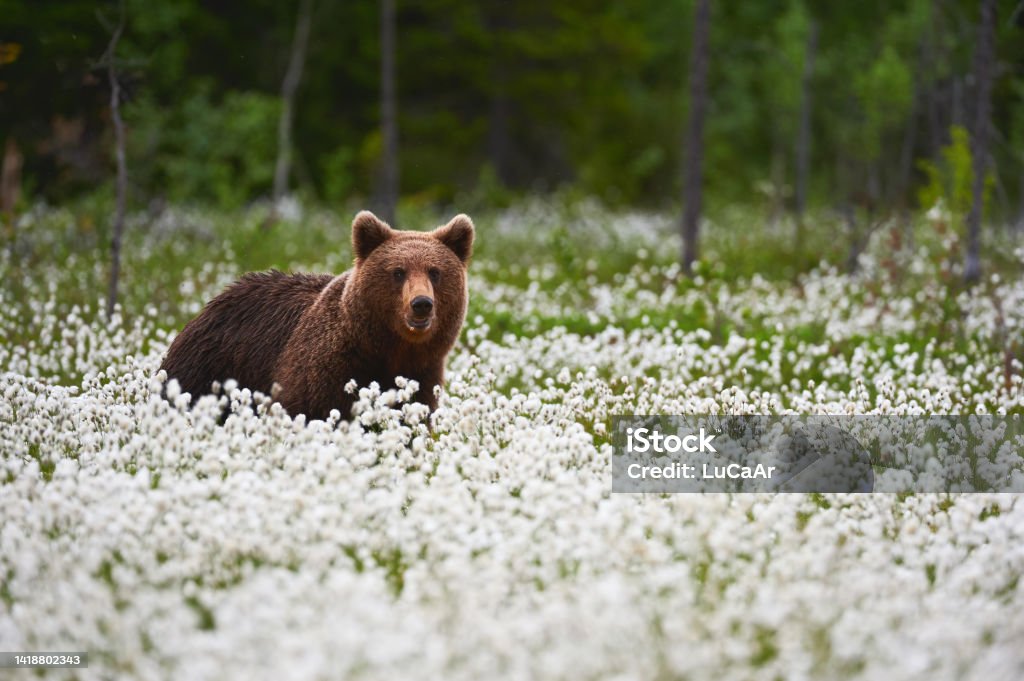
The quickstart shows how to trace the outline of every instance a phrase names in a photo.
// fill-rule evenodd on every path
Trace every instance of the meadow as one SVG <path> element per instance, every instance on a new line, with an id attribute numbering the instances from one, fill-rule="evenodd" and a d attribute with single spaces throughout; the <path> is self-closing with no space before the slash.
<path id="1" fill-rule="evenodd" d="M 172 388 L 164 401 L 158 366 L 174 333 L 211 297 L 245 271 L 268 268 L 339 272 L 350 267 L 349 212 L 291 205 L 269 232 L 260 207 L 219 213 L 181 206 L 131 215 L 126 228 L 121 307 L 105 318 L 107 203 L 97 198 L 61 208 L 39 206 L 23 214 L 0 259 L 0 650 L 88 650 L 89 669 L 47 671 L 46 677 L 90 679 L 808 679 L 1018 679 L 1024 677 L 1024 503 L 1011 494 L 611 494 L 610 417 L 626 414 L 1024 414 L 1024 251 L 1019 236 L 993 229 L 987 236 L 987 277 L 971 289 L 962 286 L 960 229 L 939 209 L 874 230 L 848 272 L 848 236 L 840 220 L 824 214 L 796 240 L 793 225 L 768 226 L 755 211 L 719 214 L 702 228 L 703 257 L 693 278 L 681 277 L 674 215 L 612 212 L 590 202 L 555 198 L 477 214 L 477 249 L 471 266 L 469 314 L 430 430 L 424 408 L 403 401 L 413 390 L 359 386 L 355 419 L 307 423 L 232 387 L 192 409 Z M 430 229 L 447 217 L 409 209 L 401 215 L 404 228 Z"/>

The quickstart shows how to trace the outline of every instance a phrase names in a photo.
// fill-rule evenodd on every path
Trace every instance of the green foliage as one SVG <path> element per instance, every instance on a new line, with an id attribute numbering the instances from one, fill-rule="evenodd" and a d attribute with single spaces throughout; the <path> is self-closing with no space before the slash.
<path id="1" fill-rule="evenodd" d="M 800 307 L 811 270 L 831 269 L 843 262 L 846 250 L 835 245 L 835 226 L 818 215 L 809 216 L 805 239 L 798 249 L 754 213 L 727 215 L 709 221 L 706 247 L 695 278 L 680 278 L 673 221 L 651 216 L 629 216 L 602 210 L 591 203 L 564 199 L 515 205 L 507 212 L 473 212 L 479 235 L 471 273 L 468 318 L 484 340 L 501 341 L 505 333 L 528 337 L 557 328 L 580 334 L 597 334 L 607 329 L 610 320 L 625 331 L 661 329 L 705 329 L 708 344 L 725 344 L 734 334 L 750 340 L 758 362 L 782 361 L 781 380 L 790 381 L 803 357 L 797 352 L 799 343 L 830 343 L 830 352 L 850 357 L 866 347 L 926 356 L 934 339 L 942 339 L 945 347 L 969 357 L 974 348 L 1015 352 L 996 331 L 983 326 L 966 335 L 964 302 L 959 283 L 941 279 L 953 248 L 924 220 L 915 225 L 913 249 L 894 253 L 891 241 L 881 234 L 870 247 L 873 262 L 867 285 L 852 284 L 847 298 L 852 306 L 873 306 L 890 297 L 915 293 L 915 328 L 833 339 L 826 319 L 813 315 L 785 330 L 787 359 L 771 358 L 768 348 L 780 334 L 772 304 L 737 306 L 736 290 L 791 291 Z M 349 212 L 306 210 L 300 222 L 283 222 L 270 231 L 263 229 L 264 209 L 218 211 L 171 205 L 161 217 L 147 224 L 145 213 L 131 220 L 141 228 L 126 231 L 122 299 L 125 319 L 158 318 L 162 329 L 179 328 L 200 310 L 199 306 L 244 272 L 269 269 L 340 272 L 351 266 L 348 233 Z M 94 293 L 105 285 L 108 268 L 94 257 L 99 244 L 107 242 L 111 196 L 73 203 L 69 208 L 35 212 L 31 228 L 14 245 L 18 258 L 3 261 L 9 311 L 5 344 L 28 345 L 54 333 L 39 326 L 38 282 L 49 280 L 66 314 L 102 314 Z M 1020 274 L 1007 233 L 986 243 L 984 257 L 1004 280 Z M 444 217 L 404 206 L 400 214 L 407 227 L 426 228 L 441 223 Z M 83 379 L 73 355 L 65 363 L 51 367 L 48 377 L 73 386 Z M 825 380 L 846 390 L 854 386 L 857 374 L 825 375 L 801 373 L 803 379 Z M 905 267 L 905 256 L 923 252 L 929 255 L 915 257 L 925 271 Z M 626 298 L 609 306 L 608 290 L 626 293 Z M 807 292 L 807 305 L 820 298 L 813 284 Z M 55 276 L 54 260 L 65 264 Z M 528 315 L 521 307 L 530 299 Z M 13 244 L 0 243 L 5 253 Z"/>
<path id="2" fill-rule="evenodd" d="M 474 212 L 482 210 L 492 210 L 509 206 L 515 198 L 510 191 L 501 181 L 493 165 L 486 162 L 481 169 L 478 178 L 471 191 L 463 193 L 456 198 L 456 204 L 465 211 Z"/>
<path id="3" fill-rule="evenodd" d="M 160 185 L 166 187 L 170 198 L 177 200 L 208 200 L 227 207 L 235 207 L 269 191 L 276 151 L 276 124 L 280 108 L 279 100 L 271 96 L 253 92 L 227 92 L 220 101 L 214 101 L 206 87 L 183 99 L 177 110 L 165 111 L 155 104 L 141 105 L 134 110 L 131 118 L 149 153 L 132 158 L 132 168 L 142 168 L 143 173 L 160 179 Z M 187 155 L 175 151 L 188 149 Z"/>
<path id="4" fill-rule="evenodd" d="M 918 164 L 928 181 L 918 190 L 918 202 L 923 210 L 939 204 L 951 212 L 954 221 L 959 225 L 970 209 L 973 199 L 973 185 L 974 175 L 969 133 L 963 126 L 953 126 L 950 130 L 950 143 L 942 149 L 940 159 L 936 162 L 924 160 Z M 984 205 L 988 207 L 995 182 L 994 176 L 990 171 L 986 178 L 984 192 Z"/>
<path id="5" fill-rule="evenodd" d="M 854 88 L 864 112 L 864 118 L 858 150 L 864 160 L 873 160 L 881 154 L 883 140 L 886 133 L 903 124 L 911 105 L 913 92 L 912 78 L 908 65 L 892 46 L 887 45 L 866 69 L 859 73 L 854 83 Z"/>
<path id="6" fill-rule="evenodd" d="M 774 43 L 777 47 L 769 52 L 769 58 L 764 67 L 767 80 L 770 85 L 766 90 L 766 95 L 771 107 L 777 130 L 782 134 L 790 135 L 795 134 L 799 112 L 802 75 L 807 55 L 807 41 L 811 26 L 811 18 L 803 2 L 795 1 L 789 3 L 785 12 L 777 18 L 774 28 Z"/>
<path id="7" fill-rule="evenodd" d="M 397 82 L 402 196 L 421 205 L 445 205 L 469 196 L 507 203 L 510 196 L 575 188 L 610 204 L 665 208 L 678 199 L 693 1 L 644 0 L 622 3 L 576 0 L 466 3 L 453 0 L 409 0 L 398 4 Z M 914 154 L 930 159 L 938 154 L 935 131 L 969 108 L 967 83 L 976 34 L 977 2 L 904 0 L 884 3 L 827 3 L 816 0 L 773 0 L 753 3 L 715 3 L 711 22 L 705 186 L 709 208 L 751 201 L 752 190 L 770 176 L 775 186 L 792 185 L 809 28 L 819 29 L 810 96 L 812 204 L 861 191 L 871 179 L 885 202 L 896 203 L 906 191 L 902 150 L 909 130 Z M 141 202 L 155 196 L 235 206 L 267 193 L 276 149 L 277 103 L 294 30 L 296 3 L 270 0 L 178 0 L 164 4 L 125 0 L 127 27 L 118 52 L 131 151 L 129 170 L 133 197 Z M 26 153 L 24 188 L 57 201 L 94 188 L 112 176 L 107 79 L 94 68 L 110 36 L 96 15 L 116 16 L 115 0 L 71 0 L 61 3 L 5 0 L 0 43 L 22 45 L 17 61 L 0 66 L 0 141 L 12 134 Z M 294 174 L 302 194 L 332 202 L 373 194 L 380 164 L 379 18 L 376 3 L 318 2 L 295 113 Z M 997 69 L 992 118 L 1012 142 L 992 149 L 995 163 L 1009 195 L 1019 191 L 1020 114 L 1021 74 L 1005 66 Z M 1014 23 L 999 21 L 997 55 L 1000 65 L 1022 64 L 1024 44 Z"/>
<path id="8" fill-rule="evenodd" d="M 1016 159 L 1021 166 L 1024 166 L 1024 80 L 1013 83 L 1013 92 L 1016 102 L 1012 112 L 1010 123 L 1009 146 L 1015 153 Z M 1023 202 L 1024 197 L 1020 197 Z"/>
<path id="9" fill-rule="evenodd" d="M 352 148 L 342 145 L 322 159 L 322 175 L 323 198 L 333 205 L 339 205 L 351 196 L 356 185 L 355 170 L 354 166 L 355 154 Z"/>

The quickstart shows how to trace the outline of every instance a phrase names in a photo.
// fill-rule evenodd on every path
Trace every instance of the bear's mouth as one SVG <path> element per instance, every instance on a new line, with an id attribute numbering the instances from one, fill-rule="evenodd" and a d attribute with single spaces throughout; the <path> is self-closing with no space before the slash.
<path id="1" fill-rule="evenodd" d="M 410 330 L 417 332 L 426 331 L 431 325 L 433 317 L 428 317 L 420 319 L 413 317 L 406 318 L 406 323 Z"/>

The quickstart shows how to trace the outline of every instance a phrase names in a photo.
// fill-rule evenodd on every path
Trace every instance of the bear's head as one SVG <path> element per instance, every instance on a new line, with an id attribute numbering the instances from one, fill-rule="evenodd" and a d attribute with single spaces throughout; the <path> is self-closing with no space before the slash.
<path id="1" fill-rule="evenodd" d="M 437 339 L 450 347 L 457 337 L 465 317 L 468 296 L 466 272 L 474 239 L 474 225 L 468 216 L 460 214 L 443 226 L 429 232 L 395 230 L 368 211 L 361 211 L 355 218 L 351 227 L 355 267 L 345 291 L 356 298 L 360 307 L 403 340 L 418 344 Z"/>

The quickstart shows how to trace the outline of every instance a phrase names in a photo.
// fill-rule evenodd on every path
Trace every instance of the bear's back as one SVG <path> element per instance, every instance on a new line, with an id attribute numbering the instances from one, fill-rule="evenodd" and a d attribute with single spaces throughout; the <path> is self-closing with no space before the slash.
<path id="1" fill-rule="evenodd" d="M 313 304 L 322 291 L 335 277 L 329 274 L 288 274 L 272 271 L 246 274 L 207 304 L 201 313 L 186 326 L 173 342 L 162 365 L 170 379 L 177 379 L 182 391 L 191 393 L 194 401 L 200 396 L 211 392 L 213 383 L 234 379 L 241 386 L 270 395 L 274 367 L 291 334 L 305 310 Z"/>

